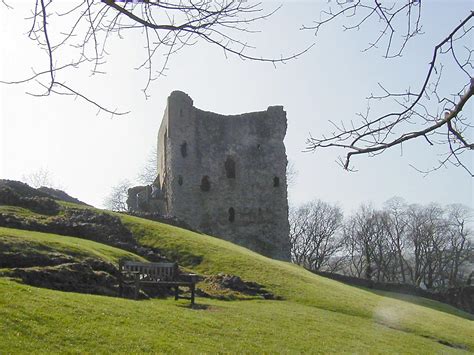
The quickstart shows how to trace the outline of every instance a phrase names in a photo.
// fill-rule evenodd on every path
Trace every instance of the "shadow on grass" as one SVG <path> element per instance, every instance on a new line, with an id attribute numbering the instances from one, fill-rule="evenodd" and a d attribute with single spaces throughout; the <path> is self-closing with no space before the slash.
<path id="1" fill-rule="evenodd" d="M 176 306 L 178 307 L 193 310 L 215 310 L 215 308 L 217 307 L 206 304 L 200 304 L 197 303 L 193 304 L 180 304 Z"/>
<path id="2" fill-rule="evenodd" d="M 414 304 L 433 309 L 442 312 L 460 317 L 469 320 L 474 320 L 474 315 L 467 312 L 461 310 L 453 306 L 444 303 L 419 296 L 415 296 L 406 294 L 371 289 L 359 286 L 355 286 L 359 288 L 377 295 L 391 298 L 408 302 Z"/>

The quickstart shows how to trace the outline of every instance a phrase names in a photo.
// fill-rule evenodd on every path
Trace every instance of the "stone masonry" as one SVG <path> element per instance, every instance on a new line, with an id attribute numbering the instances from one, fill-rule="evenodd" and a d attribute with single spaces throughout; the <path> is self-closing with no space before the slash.
<path id="1" fill-rule="evenodd" d="M 158 135 L 158 177 L 152 186 L 129 189 L 129 208 L 133 211 L 148 211 L 179 218 L 197 230 L 241 245 L 267 256 L 289 261 L 289 231 L 286 172 L 287 160 L 283 140 L 287 129 L 286 114 L 282 106 L 270 106 L 266 111 L 226 116 L 194 108 L 192 99 L 184 92 L 174 91 L 169 97 Z"/>

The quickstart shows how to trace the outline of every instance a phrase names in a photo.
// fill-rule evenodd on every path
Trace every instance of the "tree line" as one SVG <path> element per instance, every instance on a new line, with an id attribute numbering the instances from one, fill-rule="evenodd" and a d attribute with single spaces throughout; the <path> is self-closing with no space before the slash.
<path id="1" fill-rule="evenodd" d="M 473 276 L 474 255 L 473 234 L 469 226 L 472 212 L 468 207 L 458 204 L 443 206 L 434 203 L 426 205 L 408 204 L 400 198 L 393 198 L 384 204 L 383 208 L 377 209 L 370 205 L 363 205 L 356 211 L 345 218 L 339 206 L 318 200 L 304 204 L 290 211 L 290 237 L 292 262 L 313 270 L 328 271 L 380 282 L 403 283 L 432 290 L 441 290 L 470 283 Z"/>

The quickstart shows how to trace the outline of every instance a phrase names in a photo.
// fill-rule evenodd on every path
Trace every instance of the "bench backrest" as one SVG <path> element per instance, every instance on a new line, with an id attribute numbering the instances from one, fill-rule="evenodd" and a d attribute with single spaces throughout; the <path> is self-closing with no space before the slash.
<path id="1" fill-rule="evenodd" d="M 120 271 L 127 273 L 134 273 L 139 275 L 139 279 L 143 281 L 173 281 L 178 277 L 179 273 L 178 265 L 175 263 L 166 262 L 158 263 L 150 263 L 138 262 L 126 261 L 120 263 Z"/>

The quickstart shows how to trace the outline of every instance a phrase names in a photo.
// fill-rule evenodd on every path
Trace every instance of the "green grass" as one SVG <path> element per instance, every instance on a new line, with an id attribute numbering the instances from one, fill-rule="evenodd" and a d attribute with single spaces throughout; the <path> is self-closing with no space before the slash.
<path id="1" fill-rule="evenodd" d="M 198 298 L 197 303 L 203 305 L 202 309 L 189 309 L 186 301 L 160 300 L 137 301 L 48 290 L 22 285 L 6 279 L 0 279 L 0 353 L 35 352 L 117 352 L 216 353 L 220 352 L 243 353 L 318 353 L 336 352 L 365 353 L 431 353 L 464 352 L 458 348 L 474 351 L 474 324 L 469 315 L 440 303 L 415 297 L 397 300 L 393 294 L 376 293 L 347 285 L 315 275 L 295 265 L 266 258 L 243 248 L 219 239 L 151 221 L 120 215 L 125 224 L 130 228 L 141 244 L 159 248 L 164 254 L 177 260 L 185 267 L 201 274 L 209 275 L 221 272 L 241 276 L 244 280 L 258 282 L 276 295 L 283 297 L 283 301 L 221 301 Z M 100 244 L 78 239 L 46 234 L 0 229 L 0 235 L 12 238 L 33 238 L 32 242 L 61 244 L 67 249 L 99 255 L 110 260 L 117 260 L 121 252 Z"/>
<path id="2" fill-rule="evenodd" d="M 461 311 L 455 312 L 457 316 L 453 315 L 453 308 L 438 302 L 416 298 L 406 301 L 381 296 L 369 291 L 347 285 L 315 275 L 295 265 L 269 259 L 246 249 L 224 241 L 171 226 L 127 216 L 122 218 L 127 225 L 143 244 L 158 247 L 166 253 L 175 253 L 176 257 L 183 263 L 189 262 L 189 266 L 199 273 L 212 274 L 221 272 L 239 275 L 244 279 L 258 282 L 266 286 L 271 291 L 289 301 L 310 307 L 373 321 L 380 324 L 424 337 L 430 337 L 457 344 L 464 344 L 474 351 L 474 325 L 471 316 Z M 200 264 L 192 267 L 192 260 L 203 260 Z M 418 305 L 414 304 L 413 300 L 417 300 Z"/>
<path id="3" fill-rule="evenodd" d="M 99 243 L 83 239 L 52 234 L 21 230 L 0 227 L 0 258 L 3 253 L 9 253 L 17 255 L 21 258 L 28 258 L 37 255 L 42 255 L 47 256 L 51 254 L 68 256 L 78 261 L 88 258 L 100 259 L 103 261 L 117 264 L 120 258 L 125 258 L 137 260 L 145 260 L 134 254 L 112 247 Z"/>
<path id="4" fill-rule="evenodd" d="M 471 320 L 472 322 L 474 319 L 474 315 L 470 314 L 452 306 L 439 302 L 429 299 L 412 295 L 376 290 L 366 290 L 370 292 L 382 296 L 392 298 L 399 300 L 403 300 L 411 303 L 419 305 L 450 314 Z"/>
<path id="5" fill-rule="evenodd" d="M 41 221 L 46 219 L 50 216 L 37 213 L 25 208 L 14 206 L 0 205 L 0 213 L 8 214 L 11 215 L 15 215 L 22 218 L 23 219 L 34 219 L 38 221 Z"/>
<path id="6" fill-rule="evenodd" d="M 199 310 L 190 309 L 183 301 L 177 302 L 169 300 L 135 301 L 46 290 L 26 286 L 0 279 L 0 330 L 3 340 L 0 344 L 0 353 L 35 352 L 97 352 L 101 353 L 156 352 L 179 353 L 239 353 L 326 352 L 401 353 L 438 353 L 457 350 L 412 333 L 391 329 L 379 324 L 375 320 L 351 316 L 290 302 L 270 301 L 250 301 L 228 302 L 204 300 L 208 308 Z"/>

